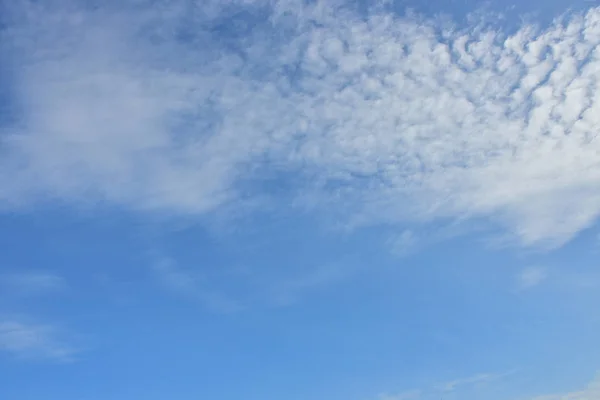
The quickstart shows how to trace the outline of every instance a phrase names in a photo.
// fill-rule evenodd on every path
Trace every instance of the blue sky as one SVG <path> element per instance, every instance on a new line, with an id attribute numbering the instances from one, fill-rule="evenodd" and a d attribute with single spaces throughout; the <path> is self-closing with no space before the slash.
<path id="1" fill-rule="evenodd" d="M 592 1 L 509 2 L 445 1 L 426 2 L 258 1 L 19 1 L 0 5 L 0 398 L 14 400 L 244 399 L 329 400 L 600 400 L 599 304 L 600 199 L 600 6 Z"/>

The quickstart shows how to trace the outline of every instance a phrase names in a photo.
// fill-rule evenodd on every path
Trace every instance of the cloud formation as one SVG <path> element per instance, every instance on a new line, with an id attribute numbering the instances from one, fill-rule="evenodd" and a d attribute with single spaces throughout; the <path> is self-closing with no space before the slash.
<path id="1" fill-rule="evenodd" d="M 459 398 L 474 389 L 478 389 L 488 391 L 492 385 L 506 379 L 509 376 L 514 374 L 515 370 L 503 373 L 480 373 L 467 377 L 439 383 L 431 387 L 406 391 L 395 394 L 385 393 L 379 395 L 379 400 L 417 400 L 436 399 L 443 398 L 450 395 L 458 394 Z M 483 395 L 479 392 L 479 396 Z"/>
<path id="2" fill-rule="evenodd" d="M 451 392 L 456 391 L 458 387 L 465 386 L 471 386 L 484 385 L 496 380 L 507 377 L 506 376 L 511 373 L 498 374 L 482 373 L 466 378 L 459 379 L 445 383 L 441 386 L 441 390 L 445 392 Z"/>
<path id="3" fill-rule="evenodd" d="M 596 138 L 600 120 L 600 8 L 591 8 L 583 14 L 568 16 L 545 28 L 526 25 L 511 33 L 475 22 L 462 26 L 418 16 L 400 15 L 380 6 L 365 14 L 333 2 L 240 2 L 234 9 L 217 2 L 195 6 L 176 1 L 136 9 L 135 4 L 89 9 L 74 3 L 57 0 L 46 5 L 23 1 L 9 7 L 2 35 L 2 53 L 13 80 L 7 87 L 13 111 L 1 128 L 0 204 L 5 210 L 56 200 L 73 204 L 105 203 L 137 211 L 201 215 L 223 206 L 271 196 L 282 196 L 296 206 L 339 213 L 353 226 L 475 219 L 490 219 L 521 245 L 558 246 L 593 224 L 600 213 L 600 139 Z"/>
<path id="4" fill-rule="evenodd" d="M 341 262 L 320 264 L 315 266 L 305 265 L 298 271 L 288 266 L 280 271 L 239 268 L 206 268 L 200 270 L 197 266 L 183 265 L 170 257 L 157 257 L 152 266 L 153 276 L 159 285 L 174 295 L 197 302 L 210 312 L 227 314 L 237 312 L 258 306 L 285 307 L 298 304 L 306 295 L 340 283 L 358 273 L 358 268 L 350 263 Z"/>
<path id="5" fill-rule="evenodd" d="M 20 359 L 35 360 L 47 360 L 59 362 L 65 362 L 72 361 L 75 354 L 76 350 L 57 339 L 57 332 L 54 327 L 45 325 L 33 324 L 12 320 L 0 321 L 0 351 L 7 352 Z"/>
<path id="6" fill-rule="evenodd" d="M 221 313 L 230 313 L 239 311 L 244 307 L 238 301 L 211 287 L 207 281 L 207 279 L 198 272 L 183 268 L 177 265 L 174 260 L 168 259 L 162 259 L 153 266 L 154 271 L 157 279 L 162 286 L 173 293 L 199 302 L 210 311 Z"/>
<path id="7" fill-rule="evenodd" d="M 379 400 L 417 400 L 421 398 L 421 392 L 418 390 L 414 390 L 396 394 L 382 394 L 379 396 Z"/>
<path id="8" fill-rule="evenodd" d="M 507 376 L 515 373 L 515 371 L 511 371 L 503 374 L 478 374 L 474 376 L 445 383 L 437 386 L 435 390 L 412 390 L 393 395 L 394 394 L 382 394 L 378 396 L 379 400 L 403 400 L 438 399 L 451 392 L 461 393 L 461 389 L 466 389 L 473 388 L 477 386 L 483 388 L 495 381 L 506 378 Z M 550 394 L 532 397 L 531 400 L 597 400 L 600 396 L 600 379 L 597 377 L 582 389 L 566 393 Z"/>
<path id="9" fill-rule="evenodd" d="M 528 289 L 536 286 L 542 283 L 547 277 L 547 273 L 545 269 L 540 267 L 528 267 L 518 274 L 517 279 L 517 284 L 520 289 Z"/>
<path id="10" fill-rule="evenodd" d="M 585 387 L 584 389 L 568 393 L 551 395 L 547 395 L 536 397 L 532 400 L 595 400 L 600 398 L 600 376 L 598 376 Z"/>

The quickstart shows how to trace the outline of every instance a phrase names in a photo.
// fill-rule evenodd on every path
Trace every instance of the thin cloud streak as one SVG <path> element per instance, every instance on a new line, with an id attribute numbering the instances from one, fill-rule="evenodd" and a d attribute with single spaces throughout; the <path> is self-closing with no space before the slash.
<path id="1" fill-rule="evenodd" d="M 48 272 L 40 271 L 32 271 L 28 272 L 0 273 L 0 287 L 3 292 L 20 296 L 36 296 L 54 294 L 64 291 L 67 287 L 65 279 L 57 275 Z"/>
<path id="2" fill-rule="evenodd" d="M 600 375 L 597 375 L 595 379 L 593 380 L 583 389 L 567 393 L 560 394 L 546 395 L 536 397 L 531 400 L 595 400 L 600 398 Z"/>
<path id="3" fill-rule="evenodd" d="M 212 312 L 223 313 L 231 313 L 241 311 L 244 307 L 239 301 L 219 291 L 212 289 L 200 273 L 196 271 L 180 267 L 172 259 L 162 259 L 153 266 L 154 273 L 159 283 L 166 289 L 174 294 L 184 297 L 191 300 L 200 302 L 206 309 Z"/>
<path id="4" fill-rule="evenodd" d="M 523 290 L 530 289 L 541 284 L 548 276 L 547 272 L 544 268 L 538 267 L 528 267 L 518 274 L 517 278 L 517 282 L 519 289 Z"/>
<path id="5" fill-rule="evenodd" d="M 76 349 L 57 339 L 57 329 L 51 326 L 45 325 L 26 323 L 20 321 L 10 320 L 0 321 L 0 351 L 8 353 L 19 359 L 31 361 L 44 360 L 56 362 L 69 362 L 74 361 L 74 356 L 78 353 Z"/>

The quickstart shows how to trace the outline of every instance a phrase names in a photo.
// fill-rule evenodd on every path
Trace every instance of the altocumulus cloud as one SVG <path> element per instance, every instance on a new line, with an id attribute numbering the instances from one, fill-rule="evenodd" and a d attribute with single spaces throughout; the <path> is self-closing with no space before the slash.
<path id="1" fill-rule="evenodd" d="M 476 23 L 454 25 L 434 19 L 396 15 L 382 6 L 363 14 L 331 2 L 241 2 L 237 4 L 168 2 L 111 4 L 92 9 L 73 2 L 13 2 L 3 11 L 2 54 L 13 83 L 5 85 L 12 112 L 1 128 L 0 203 L 5 209 L 31 206 L 43 200 L 74 203 L 103 202 L 137 211 L 200 215 L 247 198 L 265 196 L 264 176 L 285 176 L 295 180 L 285 193 L 297 206 L 344 212 L 353 226 L 386 223 L 424 223 L 447 218 L 487 218 L 524 245 L 558 246 L 592 224 L 600 212 L 600 141 L 597 137 L 600 117 L 600 8 L 593 8 L 541 28 L 525 25 L 512 32 Z"/>

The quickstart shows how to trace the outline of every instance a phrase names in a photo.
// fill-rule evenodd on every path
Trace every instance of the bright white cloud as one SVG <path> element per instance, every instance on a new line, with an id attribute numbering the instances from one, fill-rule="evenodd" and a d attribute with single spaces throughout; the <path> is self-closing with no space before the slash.
<path id="1" fill-rule="evenodd" d="M 348 9 L 337 9 L 331 3 L 271 2 L 269 24 L 263 23 L 265 9 L 245 2 L 233 23 L 224 24 L 231 16 L 216 3 L 189 10 L 180 1 L 156 10 L 72 10 L 57 0 L 51 8 L 19 2 L 13 7 L 2 50 L 14 64 L 14 88 L 19 122 L 3 129 L 0 171 L 0 204 L 9 208 L 52 199 L 71 202 L 105 202 L 137 210 L 200 215 L 222 205 L 264 195 L 264 177 L 293 176 L 293 204 L 341 212 L 351 225 L 425 223 L 441 219 L 486 218 L 502 226 L 523 245 L 558 246 L 592 224 L 600 213 L 600 139 L 596 138 L 600 120 L 600 7 L 542 29 L 525 26 L 511 34 L 477 25 L 449 27 L 424 18 L 400 17 L 381 9 L 362 16 Z"/>
<path id="2" fill-rule="evenodd" d="M 57 339 L 57 330 L 51 326 L 25 323 L 11 320 L 6 321 L 0 321 L 0 351 L 9 353 L 20 359 L 35 360 L 42 359 L 61 362 L 72 361 L 75 354 L 76 350 Z"/>

